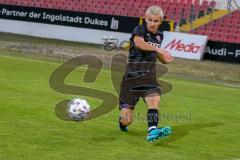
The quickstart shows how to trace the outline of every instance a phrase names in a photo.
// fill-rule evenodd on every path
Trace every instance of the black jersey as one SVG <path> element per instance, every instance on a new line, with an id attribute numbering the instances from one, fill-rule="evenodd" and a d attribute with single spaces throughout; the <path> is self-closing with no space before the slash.
<path id="1" fill-rule="evenodd" d="M 152 33 L 147 31 L 147 29 L 145 25 L 139 25 L 141 26 L 137 26 L 133 31 L 130 40 L 129 58 L 129 62 L 156 62 L 156 53 L 154 52 L 144 51 L 137 49 L 133 40 L 136 35 L 143 38 L 146 42 L 152 45 L 156 46 L 160 48 L 160 46 L 162 42 L 163 36 L 162 32 L 158 31 L 157 32 L 156 34 L 152 34 Z"/>
<path id="2" fill-rule="evenodd" d="M 132 33 L 130 40 L 130 45 L 129 52 L 128 63 L 126 67 L 126 72 L 133 72 L 138 71 L 147 70 L 147 72 L 151 72 L 154 73 L 155 71 L 156 56 L 156 52 L 152 51 L 144 51 L 137 48 L 134 42 L 134 36 L 138 36 L 143 38 L 145 42 L 160 48 L 163 38 L 163 36 L 162 32 L 158 31 L 157 32 L 156 34 L 152 34 L 152 33 L 147 31 L 146 25 L 144 24 L 145 25 L 140 25 L 135 28 Z"/>

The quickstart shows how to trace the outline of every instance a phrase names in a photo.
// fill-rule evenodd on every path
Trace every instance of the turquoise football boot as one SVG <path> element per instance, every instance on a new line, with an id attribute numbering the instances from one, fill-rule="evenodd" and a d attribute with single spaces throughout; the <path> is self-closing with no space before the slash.
<path id="1" fill-rule="evenodd" d="M 157 128 L 150 131 L 148 135 L 147 134 L 147 139 L 149 142 L 153 142 L 158 139 L 167 137 L 169 135 L 173 132 L 172 131 L 171 127 L 166 126 L 166 127 Z"/>

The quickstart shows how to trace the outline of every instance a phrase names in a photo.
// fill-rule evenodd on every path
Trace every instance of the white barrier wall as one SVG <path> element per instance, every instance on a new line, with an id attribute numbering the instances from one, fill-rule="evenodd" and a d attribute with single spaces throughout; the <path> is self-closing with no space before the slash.
<path id="1" fill-rule="evenodd" d="M 75 27 L 64 26 L 58 25 L 38 23 L 21 21 L 0 19 L 0 32 L 6 32 L 19 34 L 46 38 L 66 40 L 79 42 L 99 44 L 104 44 L 104 40 L 101 38 L 104 36 L 118 38 L 119 42 L 124 41 L 128 41 L 131 35 L 132 34 L 118 32 L 90 29 Z M 207 41 L 207 36 L 204 36 L 189 34 L 174 32 L 164 32 L 164 38 L 161 47 L 167 50 L 175 57 L 199 60 L 202 59 L 205 49 Z"/>
<path id="2" fill-rule="evenodd" d="M 48 24 L 38 23 L 10 20 L 0 19 L 0 32 L 6 32 L 19 34 L 32 36 L 46 38 L 57 39 L 88 43 L 103 44 L 104 41 L 102 39 L 103 36 L 108 36 L 106 37 L 112 36 L 119 39 L 120 41 L 129 40 L 130 36 L 130 34 L 126 33 L 107 31 L 91 29 L 72 27 L 58 25 Z"/>

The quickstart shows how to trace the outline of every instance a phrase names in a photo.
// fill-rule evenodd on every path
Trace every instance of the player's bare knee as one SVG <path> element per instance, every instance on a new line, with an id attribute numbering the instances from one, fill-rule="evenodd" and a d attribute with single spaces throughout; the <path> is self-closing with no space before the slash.
<path id="1" fill-rule="evenodd" d="M 152 98 L 150 101 L 150 103 L 154 105 L 152 106 L 158 106 L 160 103 L 160 99 L 156 97 Z"/>
<path id="2" fill-rule="evenodd" d="M 148 105 L 148 108 L 153 109 L 158 109 L 160 102 L 160 96 L 155 96 L 153 97 L 146 97 L 146 101 Z"/>

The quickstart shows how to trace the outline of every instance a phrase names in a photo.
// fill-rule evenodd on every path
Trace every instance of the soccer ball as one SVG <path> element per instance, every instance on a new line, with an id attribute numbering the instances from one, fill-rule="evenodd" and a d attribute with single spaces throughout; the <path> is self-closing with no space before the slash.
<path id="1" fill-rule="evenodd" d="M 68 103 L 67 110 L 67 111 L 69 118 L 75 121 L 78 121 L 83 120 L 89 117 L 90 115 L 90 106 L 87 102 L 86 100 L 78 98 L 72 100 Z"/>

